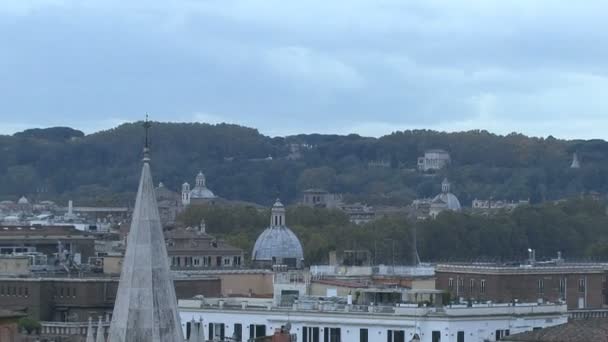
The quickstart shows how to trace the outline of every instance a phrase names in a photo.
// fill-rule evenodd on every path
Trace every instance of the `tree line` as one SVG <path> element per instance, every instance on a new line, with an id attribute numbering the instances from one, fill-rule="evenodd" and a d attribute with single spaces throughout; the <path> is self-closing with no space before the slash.
<path id="1" fill-rule="evenodd" d="M 502 262 L 525 261 L 528 247 L 535 249 L 539 259 L 556 257 L 558 250 L 568 259 L 608 260 L 608 217 L 606 213 L 606 201 L 587 197 L 520 207 L 511 212 L 503 211 L 490 216 L 479 215 L 468 212 L 443 212 L 434 220 L 410 221 L 405 214 L 388 216 L 362 225 L 351 224 L 346 215 L 338 210 L 293 206 L 287 208 L 286 223 L 300 239 L 304 247 L 306 264 L 327 263 L 329 251 L 368 250 L 374 263 L 412 264 L 413 234 L 415 228 L 418 253 L 423 262 L 454 261 L 487 261 Z M 179 217 L 181 224 L 194 226 L 205 218 L 208 232 L 250 253 L 257 237 L 269 224 L 270 211 L 246 206 L 234 206 L 203 205 L 190 207 Z"/>

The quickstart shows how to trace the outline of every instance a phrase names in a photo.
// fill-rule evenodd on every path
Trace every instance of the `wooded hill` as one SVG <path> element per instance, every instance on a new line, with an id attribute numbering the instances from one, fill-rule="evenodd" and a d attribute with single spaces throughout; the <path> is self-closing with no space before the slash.
<path id="1" fill-rule="evenodd" d="M 272 138 L 261 134 L 256 129 L 226 124 L 213 125 L 197 123 L 154 123 L 151 130 L 152 163 L 155 180 L 178 192 L 185 180 L 192 184 L 197 171 L 201 170 L 206 174 L 208 185 L 218 196 L 269 205 L 278 195 L 287 203 L 293 202 L 303 189 L 318 187 L 345 194 L 347 200 L 379 204 L 405 205 L 415 198 L 432 196 L 439 192 L 441 179 L 447 175 L 452 183 L 452 190 L 466 207 L 475 198 L 491 198 L 512 200 L 529 199 L 534 203 L 577 195 L 584 192 L 608 193 L 608 143 L 602 140 L 561 140 L 553 138 L 533 138 L 518 134 L 502 136 L 483 131 L 449 133 L 421 130 L 398 132 L 379 138 L 363 137 L 353 134 L 347 136 L 314 134 Z M 132 202 L 139 174 L 143 136 L 142 123 L 129 123 L 109 130 L 87 135 L 69 128 L 36 129 L 0 137 L 0 198 L 14 200 L 21 195 L 62 201 L 72 198 L 82 203 L 95 204 L 128 204 Z M 426 150 L 440 147 L 450 152 L 452 159 L 450 167 L 435 174 L 423 174 L 415 171 L 416 159 Z M 581 169 L 569 169 L 573 154 L 577 150 L 582 165 Z M 290 159 L 291 145 L 300 147 L 300 159 Z M 369 166 L 374 162 L 383 162 L 385 167 Z"/>

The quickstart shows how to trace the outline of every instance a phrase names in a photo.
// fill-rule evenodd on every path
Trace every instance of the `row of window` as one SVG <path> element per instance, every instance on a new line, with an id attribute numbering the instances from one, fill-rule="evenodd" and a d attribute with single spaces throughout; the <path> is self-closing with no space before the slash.
<path id="1" fill-rule="evenodd" d="M 243 337 L 242 334 L 243 326 L 239 323 L 234 324 L 232 336 L 226 338 L 225 333 L 225 329 L 227 326 L 222 323 L 208 323 L 208 341 L 220 341 L 229 340 L 232 342 L 242 342 Z M 267 336 L 266 327 L 265 325 L 256 325 L 252 324 L 247 327 L 249 331 L 249 340 L 261 337 Z M 200 322 L 187 322 L 186 327 L 186 337 L 188 340 L 193 333 L 194 335 L 199 328 L 200 330 Z"/>
<path id="2" fill-rule="evenodd" d="M 481 293 L 485 293 L 486 291 L 486 280 L 482 278 L 479 282 L 479 292 Z M 471 293 L 475 291 L 476 286 L 476 282 L 475 279 L 470 279 L 469 282 L 469 290 Z M 459 278 L 457 279 L 458 285 L 458 290 L 464 290 L 464 278 Z M 448 286 L 449 290 L 454 290 L 454 280 L 453 278 L 449 278 L 448 282 Z"/>
<path id="3" fill-rule="evenodd" d="M 60 287 L 55 293 L 55 297 L 64 298 L 76 298 L 76 288 L 66 287 Z"/>
<path id="4" fill-rule="evenodd" d="M 341 342 L 342 328 L 303 326 L 302 331 L 302 342 Z M 243 325 L 239 323 L 234 324 L 232 336 L 225 336 L 225 330 L 228 326 L 221 323 L 208 323 L 208 337 L 209 341 L 220 341 L 243 342 Z M 413 339 L 417 334 L 411 333 L 407 338 L 404 330 L 387 330 L 387 342 L 407 342 Z M 249 340 L 260 337 L 267 336 L 267 332 L 266 325 L 256 325 L 252 324 L 247 327 Z M 186 337 L 187 339 L 199 329 L 201 323 L 197 322 L 187 322 L 186 327 Z M 369 342 L 369 331 L 366 327 L 359 329 L 359 342 Z M 494 334 L 496 341 L 500 340 L 510 335 L 510 330 L 496 330 Z M 441 331 L 431 331 L 431 342 L 441 342 Z M 456 334 L 456 342 L 465 342 L 465 331 L 458 331 Z"/>
<path id="5" fill-rule="evenodd" d="M 222 266 L 226 267 L 231 266 L 239 266 L 242 264 L 242 260 L 241 256 L 228 257 L 224 257 L 218 256 L 213 260 L 211 256 L 196 257 L 184 256 L 172 256 L 171 259 L 171 265 L 178 267 L 199 267 Z M 215 261 L 213 264 L 212 261 Z"/>
<path id="6" fill-rule="evenodd" d="M 12 296 L 25 297 L 29 297 L 29 287 L 5 285 L 0 285 L 0 296 Z"/>
<path id="7" fill-rule="evenodd" d="M 567 285 L 567 281 L 566 278 L 560 278 L 559 283 L 559 290 L 560 294 L 565 294 Z M 580 278 L 578 282 L 578 290 L 580 293 L 584 293 L 586 289 L 586 279 L 584 278 Z M 544 279 L 539 279 L 537 283 L 537 288 L 539 293 L 544 293 Z"/>
<path id="8" fill-rule="evenodd" d="M 584 294 L 586 287 L 586 278 L 580 278 L 578 282 L 578 291 Z M 566 278 L 561 278 L 559 282 L 559 291 L 561 294 L 565 294 L 567 283 Z M 486 280 L 482 278 L 479 282 L 479 293 L 486 293 Z M 544 279 L 537 279 L 537 287 L 538 293 L 544 293 Z M 471 293 L 475 291 L 476 287 L 476 279 L 469 279 L 469 292 Z M 459 291 L 464 290 L 464 278 L 457 278 L 457 290 Z M 448 286 L 449 290 L 454 290 L 454 279 L 449 277 L 448 282 Z"/>
<path id="9" fill-rule="evenodd" d="M 25 297 L 29 297 L 29 287 L 24 286 L 0 285 L 0 296 L 10 296 Z M 66 298 L 76 298 L 77 293 L 76 288 L 72 287 L 60 287 L 54 294 L 55 297 Z"/>

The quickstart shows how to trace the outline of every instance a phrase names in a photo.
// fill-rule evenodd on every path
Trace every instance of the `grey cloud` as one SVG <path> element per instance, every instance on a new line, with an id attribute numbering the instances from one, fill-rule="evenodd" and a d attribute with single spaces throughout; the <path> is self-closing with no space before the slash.
<path id="1" fill-rule="evenodd" d="M 170 119 L 225 121 L 250 125 L 272 135 L 302 132 L 342 132 L 351 129 L 362 134 L 380 135 L 398 128 L 474 129 L 487 128 L 503 133 L 515 131 L 539 135 L 597 137 L 598 130 L 582 129 L 596 125 L 608 108 L 608 100 L 603 99 L 607 88 L 608 32 L 604 18 L 608 5 L 599 1 L 580 3 L 547 1 L 469 1 L 435 0 L 406 2 L 394 0 L 306 1 L 251 0 L 229 1 L 101 1 L 49 0 L 30 2 L 10 0 L 0 8 L 0 90 L 5 96 L 0 117 L 14 125 L 71 125 L 94 130 L 115 122 L 138 119 L 148 111 L 161 121 Z"/>

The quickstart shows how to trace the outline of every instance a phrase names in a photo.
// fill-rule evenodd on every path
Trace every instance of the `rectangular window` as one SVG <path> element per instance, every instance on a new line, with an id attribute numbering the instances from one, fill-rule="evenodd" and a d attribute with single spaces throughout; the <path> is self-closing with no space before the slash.
<path id="1" fill-rule="evenodd" d="M 470 293 L 473 293 L 474 291 L 475 285 L 475 281 L 474 279 L 470 279 L 469 288 Z"/>
<path id="2" fill-rule="evenodd" d="M 225 333 L 224 324 L 222 323 L 210 323 L 209 326 L 209 340 L 216 341 L 223 341 L 224 339 Z"/>
<path id="3" fill-rule="evenodd" d="M 341 329 L 339 328 L 327 328 L 327 326 L 324 330 L 324 342 L 340 342 L 341 340 Z"/>
<path id="4" fill-rule="evenodd" d="M 303 342 L 319 342 L 319 327 L 305 327 L 307 326 L 303 327 Z"/>
<path id="5" fill-rule="evenodd" d="M 249 327 L 249 335 L 250 339 L 256 338 L 258 337 L 262 337 L 266 336 L 266 326 L 264 325 L 255 325 L 251 324 Z"/>
<path id="6" fill-rule="evenodd" d="M 388 330 L 387 335 L 387 342 L 405 342 L 405 334 L 403 330 Z"/>
<path id="7" fill-rule="evenodd" d="M 18 290 L 18 296 L 22 296 L 22 287 L 19 287 Z"/>
<path id="8" fill-rule="evenodd" d="M 579 292 L 583 293 L 585 292 L 586 284 L 585 278 L 581 278 L 580 280 L 579 278 Z"/>
<path id="9" fill-rule="evenodd" d="M 453 278 L 449 278 L 448 281 L 448 286 L 449 290 L 453 290 L 454 284 Z"/>
<path id="10" fill-rule="evenodd" d="M 76 298 L 76 288 L 72 288 L 72 297 L 75 298 Z"/>
<path id="11" fill-rule="evenodd" d="M 496 330 L 495 333 L 495 337 L 496 341 L 498 341 L 508 336 L 509 336 L 510 332 L 509 330 Z"/>
<path id="12" fill-rule="evenodd" d="M 440 342 L 441 340 L 441 332 L 439 331 L 432 331 L 432 342 Z"/>
<path id="13" fill-rule="evenodd" d="M 457 342 L 465 342 L 465 332 L 463 331 L 458 331 L 457 334 Z"/>
<path id="14" fill-rule="evenodd" d="M 486 280 L 484 279 L 483 278 L 480 282 L 480 291 L 481 293 L 485 293 L 486 289 Z"/>
<path id="15" fill-rule="evenodd" d="M 537 285 L 538 293 L 544 293 L 544 281 L 543 279 L 539 279 Z"/>
<path id="16" fill-rule="evenodd" d="M 361 329 L 360 330 L 360 335 L 359 342 L 368 342 L 368 329 L 363 328 Z M 305 340 L 304 342 L 306 342 Z"/>
<path id="17" fill-rule="evenodd" d="M 27 298 L 29 295 L 29 288 L 27 287 L 24 288 L 24 293 Z"/>
<path id="18" fill-rule="evenodd" d="M 224 266 L 229 266 L 231 263 L 231 259 L 229 258 L 224 258 L 223 262 L 224 264 Z"/>
<path id="19" fill-rule="evenodd" d="M 234 326 L 233 338 L 234 342 L 241 342 L 242 340 L 242 324 L 238 323 L 237 322 Z"/>
<path id="20" fill-rule="evenodd" d="M 560 278 L 559 285 L 559 292 L 562 298 L 565 296 L 566 288 L 566 278 Z"/>

